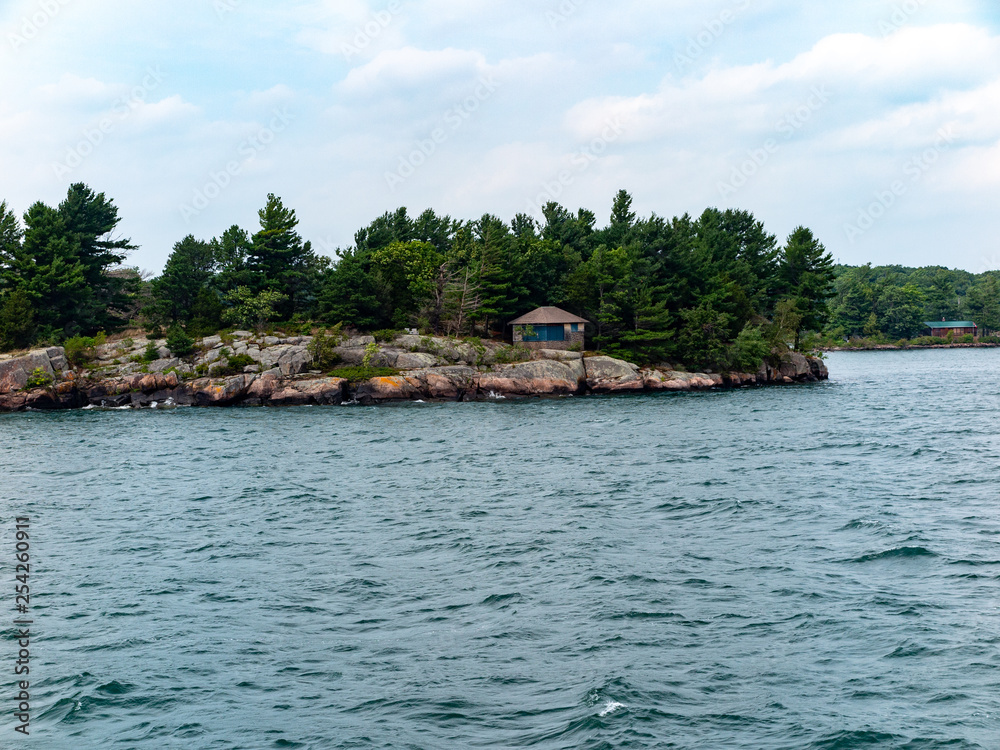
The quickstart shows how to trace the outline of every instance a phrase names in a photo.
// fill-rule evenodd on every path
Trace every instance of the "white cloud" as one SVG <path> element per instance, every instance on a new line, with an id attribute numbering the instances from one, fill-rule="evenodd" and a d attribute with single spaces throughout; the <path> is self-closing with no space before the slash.
<path id="1" fill-rule="evenodd" d="M 386 95 L 411 94 L 425 87 L 438 88 L 452 84 L 457 80 L 466 81 L 482 74 L 487 68 L 485 57 L 478 53 L 459 49 L 427 50 L 408 47 L 381 53 L 370 62 L 351 71 L 338 89 L 344 93 L 357 96 L 374 97 Z"/>
<path id="2" fill-rule="evenodd" d="M 37 198 L 56 203 L 66 190 L 50 168 L 124 98 L 127 102 L 152 66 L 164 75 L 73 174 L 114 197 L 140 250 L 137 263 L 158 269 L 174 241 L 191 231 L 208 237 L 237 221 L 251 226 L 267 192 L 276 191 L 299 212 L 305 237 L 346 246 L 358 227 L 401 203 L 468 218 L 489 211 L 508 218 L 537 199 L 563 170 L 572 178 L 553 195 L 570 208 L 586 205 L 605 218 L 615 189 L 630 189 L 638 211 L 672 215 L 723 203 L 753 210 L 780 236 L 801 222 L 814 227 L 833 251 L 850 260 L 890 260 L 897 246 L 932 256 L 935 237 L 952 231 L 957 245 L 970 248 L 993 231 L 991 215 L 1000 187 L 1000 19 L 980 0 L 922 4 L 917 12 L 893 20 L 898 0 L 854 0 L 825 4 L 772 0 L 675 0 L 667 4 L 628 0 L 615 4 L 584 0 L 398 0 L 292 0 L 282 5 L 242 2 L 220 17 L 206 0 L 121 5 L 110 0 L 67 3 L 30 45 L 14 50 L 5 41 L 38 0 L 15 0 L 0 7 L 0 192 L 21 210 Z M 842 225 L 948 125 L 959 137 L 882 222 L 854 246 L 843 241 Z M 176 210 L 282 109 L 295 116 L 291 126 L 255 157 L 197 219 L 185 223 Z M 403 186 L 389 190 L 384 175 L 442 126 L 448 135 Z M 769 138 L 780 146 L 735 194 L 722 198 L 718 186 Z M 623 131 L 583 170 L 578 156 L 614 120 Z M 681 65 L 674 56 L 700 37 L 707 42 L 691 62 Z M 446 119 L 472 97 L 456 129 Z M 487 97 L 475 96 L 484 79 L 497 83 Z M 827 93 L 816 107 L 814 88 Z"/>

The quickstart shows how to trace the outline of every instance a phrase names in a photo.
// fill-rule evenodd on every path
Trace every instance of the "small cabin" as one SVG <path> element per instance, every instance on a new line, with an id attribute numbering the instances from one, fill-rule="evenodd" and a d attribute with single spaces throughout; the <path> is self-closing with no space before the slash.
<path id="1" fill-rule="evenodd" d="M 512 339 L 515 344 L 522 343 L 532 349 L 554 349 L 567 350 L 576 343 L 581 350 L 584 346 L 586 319 L 581 318 L 559 308 L 550 306 L 538 308 L 512 321 L 508 325 L 513 327 Z"/>
<path id="2" fill-rule="evenodd" d="M 924 324 L 929 330 L 928 336 L 946 338 L 950 332 L 954 338 L 970 334 L 978 338 L 978 327 L 973 321 L 946 321 L 942 320 L 941 322 L 925 322 Z"/>

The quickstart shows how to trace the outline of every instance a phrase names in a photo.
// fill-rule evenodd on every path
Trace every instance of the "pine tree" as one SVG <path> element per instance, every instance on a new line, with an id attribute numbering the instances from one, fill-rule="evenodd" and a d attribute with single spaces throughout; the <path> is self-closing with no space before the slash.
<path id="1" fill-rule="evenodd" d="M 87 281 L 86 267 L 80 259 L 79 237 L 67 230 L 65 219 L 59 211 L 37 202 L 25 214 L 26 229 L 23 243 L 13 264 L 13 272 L 17 279 L 17 287 L 24 290 L 37 314 L 37 320 L 43 336 L 59 336 L 90 332 L 88 326 L 92 324 L 93 292 Z"/>
<path id="2" fill-rule="evenodd" d="M 834 274 L 832 257 L 809 229 L 799 226 L 791 233 L 781 254 L 778 274 L 781 293 L 786 297 L 794 300 L 796 309 L 801 318 L 795 334 L 795 349 L 799 348 L 802 330 L 820 331 L 830 318 L 828 300 L 834 296 Z"/>
<path id="3" fill-rule="evenodd" d="M 266 205 L 258 213 L 261 230 L 254 234 L 248 256 L 248 268 L 255 276 L 257 292 L 267 289 L 277 292 L 284 298 L 276 310 L 278 315 L 287 318 L 296 313 L 304 312 L 311 303 L 317 274 L 317 260 L 309 242 L 304 242 L 296 229 L 299 223 L 294 210 L 285 208 L 281 199 L 269 193 Z"/>
<path id="4" fill-rule="evenodd" d="M 154 308 L 163 321 L 171 323 L 187 322 L 194 316 L 193 307 L 200 294 L 212 278 L 215 268 L 214 252 L 211 244 L 189 235 L 175 244 L 166 262 L 163 273 L 151 283 L 154 300 Z"/>
<path id="5" fill-rule="evenodd" d="M 112 237 L 120 222 L 117 206 L 102 193 L 96 193 L 81 182 L 70 186 L 67 196 L 57 208 L 64 221 L 67 238 L 75 247 L 89 293 L 79 308 L 73 324 L 88 332 L 114 327 L 129 304 L 125 279 L 110 274 L 111 269 L 118 267 L 135 247 L 129 239 Z"/>

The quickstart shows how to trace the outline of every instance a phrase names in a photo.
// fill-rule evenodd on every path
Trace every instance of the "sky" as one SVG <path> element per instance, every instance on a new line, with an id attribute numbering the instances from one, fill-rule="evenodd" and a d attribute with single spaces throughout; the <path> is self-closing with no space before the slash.
<path id="1" fill-rule="evenodd" d="M 799 224 L 811 228 L 838 262 L 945 266 L 979 272 L 1000 267 L 996 217 L 1000 194 L 1000 6 L 993 0 L 841 0 L 821 3 L 784 0 L 345 0 L 86 0 L 0 0 L 0 198 L 20 214 L 37 200 L 56 206 L 72 183 L 83 182 L 114 200 L 122 216 L 119 232 L 139 246 L 126 263 L 158 274 L 174 244 L 188 234 L 208 240 L 235 223 L 252 231 L 269 192 L 297 211 L 302 235 L 323 255 L 351 245 L 356 230 L 399 206 L 473 220 L 488 212 L 508 220 L 523 212 L 539 217 L 546 201 L 591 209 L 604 226 L 617 190 L 629 190 L 639 215 L 696 216 L 709 207 L 749 209 L 781 242 Z"/>

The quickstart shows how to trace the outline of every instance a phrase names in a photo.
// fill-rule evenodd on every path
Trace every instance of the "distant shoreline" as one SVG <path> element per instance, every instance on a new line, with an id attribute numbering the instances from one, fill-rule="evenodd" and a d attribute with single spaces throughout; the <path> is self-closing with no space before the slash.
<path id="1" fill-rule="evenodd" d="M 818 350 L 825 353 L 830 352 L 888 351 L 908 351 L 954 349 L 993 348 L 1000 348 L 1000 344 L 984 343 L 957 343 L 926 346 L 900 346 L 893 344 L 886 344 L 859 346 L 833 347 L 823 347 Z"/>

